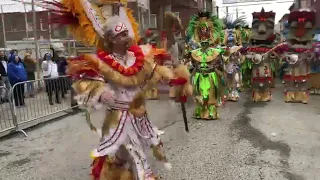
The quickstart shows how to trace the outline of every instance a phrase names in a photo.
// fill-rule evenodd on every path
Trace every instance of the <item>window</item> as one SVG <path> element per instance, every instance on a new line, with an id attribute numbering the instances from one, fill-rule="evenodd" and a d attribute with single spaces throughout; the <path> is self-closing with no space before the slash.
<path id="1" fill-rule="evenodd" d="M 174 13 L 177 17 L 181 17 L 179 15 L 179 12 L 174 12 Z"/>
<path id="2" fill-rule="evenodd" d="M 61 37 L 61 33 L 60 29 L 53 29 L 52 32 L 53 37 L 56 38 L 60 38 Z"/>
<path id="3" fill-rule="evenodd" d="M 42 22 L 44 22 L 41 18 L 39 21 L 40 30 L 43 31 L 47 30 L 44 28 L 44 23 Z"/>
<path id="4" fill-rule="evenodd" d="M 150 14 L 150 28 L 157 28 L 157 15 L 155 14 Z"/>
<path id="5" fill-rule="evenodd" d="M 28 32 L 33 31 L 33 22 L 32 18 L 28 18 L 27 21 L 27 26 L 26 27 Z"/>

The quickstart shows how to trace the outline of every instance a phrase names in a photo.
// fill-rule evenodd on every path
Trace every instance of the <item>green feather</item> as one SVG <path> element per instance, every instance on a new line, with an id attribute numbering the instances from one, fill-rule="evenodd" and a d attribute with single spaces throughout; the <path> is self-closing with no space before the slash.
<path id="1" fill-rule="evenodd" d="M 213 15 L 211 17 L 210 15 L 210 20 L 213 24 L 213 35 L 215 39 L 221 37 L 221 33 L 223 25 L 223 23 L 217 16 Z M 187 30 L 187 35 L 190 39 L 195 34 L 196 26 L 198 25 L 199 17 L 198 15 L 193 15 L 195 16 L 192 16 L 190 21 L 189 22 Z"/>

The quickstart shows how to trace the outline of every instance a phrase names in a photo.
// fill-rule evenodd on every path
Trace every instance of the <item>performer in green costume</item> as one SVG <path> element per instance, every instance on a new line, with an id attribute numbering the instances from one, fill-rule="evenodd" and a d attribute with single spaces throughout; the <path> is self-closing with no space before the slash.
<path id="1" fill-rule="evenodd" d="M 217 113 L 217 108 L 221 94 L 221 81 L 222 73 L 219 69 L 221 66 L 221 62 L 222 62 L 220 54 L 224 52 L 222 51 L 224 50 L 210 47 L 210 43 L 207 41 L 200 42 L 201 48 L 191 51 L 190 56 L 194 69 L 193 73 L 194 75 L 193 83 L 194 87 L 196 105 L 194 115 L 195 118 L 202 119 L 210 120 L 219 118 L 218 111 Z"/>
<path id="2" fill-rule="evenodd" d="M 221 99 L 223 83 L 222 64 L 221 58 L 220 54 L 224 51 L 214 48 L 214 47 L 218 46 L 221 42 L 222 21 L 215 16 L 208 12 L 199 12 L 198 14 L 192 17 L 189 23 L 187 31 L 187 58 L 191 63 L 193 68 L 192 72 L 193 76 L 193 82 L 195 94 L 196 106 L 195 112 L 194 114 L 195 118 L 204 119 L 218 119 L 217 106 L 221 105 Z"/>

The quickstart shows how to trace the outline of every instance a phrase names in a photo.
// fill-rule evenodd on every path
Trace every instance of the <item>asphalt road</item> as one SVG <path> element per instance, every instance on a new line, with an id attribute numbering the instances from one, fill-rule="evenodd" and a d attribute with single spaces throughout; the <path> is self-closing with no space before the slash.
<path id="1" fill-rule="evenodd" d="M 161 179 L 170 180 L 320 180 L 320 96 L 312 96 L 309 104 L 284 104 L 280 87 L 274 94 L 273 99 L 270 103 L 252 103 L 249 98 L 250 93 L 243 92 L 240 101 L 235 103 L 229 102 L 220 109 L 221 120 L 211 121 L 199 121 L 191 118 L 193 107 L 192 102 L 187 105 L 190 133 L 185 133 L 180 107 L 165 98 L 161 100 L 148 102 L 148 106 L 150 118 L 159 128 L 166 132 L 162 137 L 166 150 L 167 155 L 174 168 L 170 171 L 160 171 Z M 0 140 L 0 180 L 87 180 L 89 176 L 91 159 L 89 157 L 89 153 L 98 142 L 98 137 L 88 129 L 83 114 L 77 114 L 33 128 L 27 131 L 29 136 L 25 138 L 20 134 Z M 97 122 L 102 120 L 104 112 L 100 111 L 92 115 Z M 155 164 L 156 169 L 160 169 L 160 164 Z"/>

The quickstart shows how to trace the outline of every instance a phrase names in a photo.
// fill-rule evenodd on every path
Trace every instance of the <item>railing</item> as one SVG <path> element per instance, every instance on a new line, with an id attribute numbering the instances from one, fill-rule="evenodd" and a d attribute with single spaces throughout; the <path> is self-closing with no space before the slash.
<path id="1" fill-rule="evenodd" d="M 11 102 L 11 98 L 9 95 L 9 90 L 4 86 L 0 86 L 0 93 L 1 97 L 0 102 L 0 133 L 7 131 L 11 131 L 15 129 L 15 125 L 13 111 L 12 112 L 13 107 Z"/>
<path id="2" fill-rule="evenodd" d="M 0 133 L 8 132 L 13 131 L 18 131 L 22 132 L 26 136 L 28 135 L 22 130 L 29 127 L 30 127 L 40 122 L 44 122 L 53 118 L 67 114 L 70 109 L 77 108 L 77 104 L 73 100 L 73 94 L 71 90 L 71 80 L 69 76 L 61 76 L 57 78 L 47 78 L 16 83 L 12 87 L 10 91 L 3 87 L 1 88 L 8 93 L 9 101 L 5 102 L 0 105 L 0 118 L 1 116 L 0 125 Z"/>

